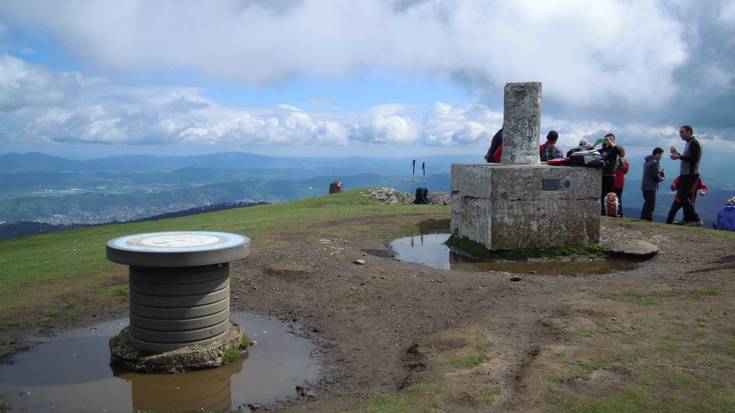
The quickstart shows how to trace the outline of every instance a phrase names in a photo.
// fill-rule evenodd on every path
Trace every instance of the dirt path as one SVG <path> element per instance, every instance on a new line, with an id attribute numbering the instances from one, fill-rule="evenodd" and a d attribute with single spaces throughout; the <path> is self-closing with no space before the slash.
<path id="1" fill-rule="evenodd" d="M 316 385 L 317 399 L 293 403 L 289 409 L 317 411 L 365 410 L 370 411 L 540 411 L 571 406 L 606 397 L 623 397 L 632 382 L 649 378 L 657 386 L 666 386 L 666 378 L 650 378 L 656 363 L 667 363 L 673 373 L 685 368 L 699 382 L 709 385 L 715 382 L 730 396 L 734 385 L 718 368 L 699 368 L 695 359 L 678 366 L 676 358 L 686 342 L 704 342 L 723 351 L 713 356 L 721 369 L 733 366 L 735 351 L 727 357 L 735 332 L 733 297 L 735 293 L 734 264 L 735 238 L 714 236 L 710 231 L 608 220 L 603 223 L 602 239 L 632 238 L 648 240 L 662 247 L 659 255 L 631 273 L 568 277 L 525 274 L 522 282 L 511 282 L 509 273 L 445 271 L 403 263 L 390 258 L 385 245 L 372 239 L 344 234 L 359 233 L 361 228 L 396 224 L 384 219 L 368 218 L 349 222 L 350 232 L 340 226 L 313 228 L 313 235 L 281 234 L 273 250 L 259 251 L 233 267 L 233 306 L 237 309 L 271 315 L 300 324 L 308 336 L 319 344 L 330 369 L 324 381 Z M 657 352 L 670 341 L 672 360 L 661 360 Z M 366 260 L 365 266 L 352 263 L 358 257 Z M 623 356 L 631 352 L 641 353 L 627 360 Z M 658 400 L 654 387 L 647 390 Z"/>

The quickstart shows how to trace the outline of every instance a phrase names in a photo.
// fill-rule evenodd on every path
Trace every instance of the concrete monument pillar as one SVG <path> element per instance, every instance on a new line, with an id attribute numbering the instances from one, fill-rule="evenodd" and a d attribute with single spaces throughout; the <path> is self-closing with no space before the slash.
<path id="1" fill-rule="evenodd" d="M 539 146 L 541 111 L 541 92 L 542 86 L 540 82 L 527 82 L 525 83 L 506 83 L 504 90 L 504 110 L 502 164 L 536 164 L 540 162 L 539 153 Z"/>
<path id="2" fill-rule="evenodd" d="M 540 162 L 539 149 L 541 106 L 541 82 L 506 83 L 504 101 L 504 137 L 501 164 L 452 164 L 452 209 L 451 230 L 453 235 L 470 239 L 490 250 L 504 250 L 518 248 L 545 248 L 563 245 L 587 245 L 599 242 L 599 196 L 601 181 L 600 169 L 578 167 L 552 166 Z"/>

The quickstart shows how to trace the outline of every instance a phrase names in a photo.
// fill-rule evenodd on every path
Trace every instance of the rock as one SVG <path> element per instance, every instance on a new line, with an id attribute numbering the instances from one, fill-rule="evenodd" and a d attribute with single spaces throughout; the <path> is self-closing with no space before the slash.
<path id="1" fill-rule="evenodd" d="M 514 282 L 518 282 L 522 280 L 522 277 L 517 275 L 516 276 L 512 276 L 510 279 L 510 281 Z"/>
<path id="2" fill-rule="evenodd" d="M 619 241 L 616 241 L 606 246 L 606 251 L 613 254 L 618 255 L 643 258 L 646 257 L 651 257 L 655 255 L 659 252 L 659 248 L 655 245 L 643 240 L 623 240 Z"/>
<path id="3" fill-rule="evenodd" d="M 355 264 L 360 265 L 364 265 L 366 264 L 366 260 L 362 259 L 357 259 L 352 262 Z"/>

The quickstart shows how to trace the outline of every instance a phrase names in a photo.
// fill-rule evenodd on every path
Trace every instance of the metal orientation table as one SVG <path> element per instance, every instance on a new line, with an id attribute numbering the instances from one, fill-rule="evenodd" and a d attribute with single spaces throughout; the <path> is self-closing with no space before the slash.
<path id="1" fill-rule="evenodd" d="M 129 266 L 130 308 L 130 335 L 134 346 L 139 350 L 151 353 L 159 353 L 193 345 L 206 345 L 224 336 L 230 327 L 229 313 L 229 262 L 248 256 L 250 251 L 250 239 L 246 236 L 230 233 L 198 231 L 176 231 L 127 235 L 107 242 L 106 252 L 108 260 Z"/>

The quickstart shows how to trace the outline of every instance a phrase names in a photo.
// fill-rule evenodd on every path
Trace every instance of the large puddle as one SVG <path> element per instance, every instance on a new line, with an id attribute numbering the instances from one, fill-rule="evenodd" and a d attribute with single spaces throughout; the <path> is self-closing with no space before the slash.
<path id="1" fill-rule="evenodd" d="M 557 275 L 601 274 L 615 272 L 622 272 L 634 270 L 639 264 L 634 261 L 616 258 L 582 259 L 568 259 L 513 261 L 507 260 L 476 261 L 465 258 L 454 253 L 444 244 L 451 234 L 426 234 L 401 238 L 392 241 L 389 246 L 401 261 L 418 264 L 440 269 L 449 270 L 474 271 L 503 271 L 517 273 L 532 273 Z"/>
<path id="2" fill-rule="evenodd" d="M 244 411 L 249 411 L 247 404 L 268 404 L 296 395 L 295 386 L 317 382 L 321 367 L 314 356 L 315 347 L 307 340 L 294 334 L 287 326 L 278 321 L 243 313 L 233 313 L 231 318 L 240 325 L 245 333 L 259 344 L 249 347 L 249 355 L 220 368 L 175 374 L 114 373 L 109 365 L 110 357 L 108 340 L 128 324 L 127 319 L 108 322 L 82 329 L 72 330 L 57 338 L 14 356 L 9 363 L 0 365 L 0 397 L 13 411 L 52 412 L 215 412 L 237 410 L 242 406 Z"/>

